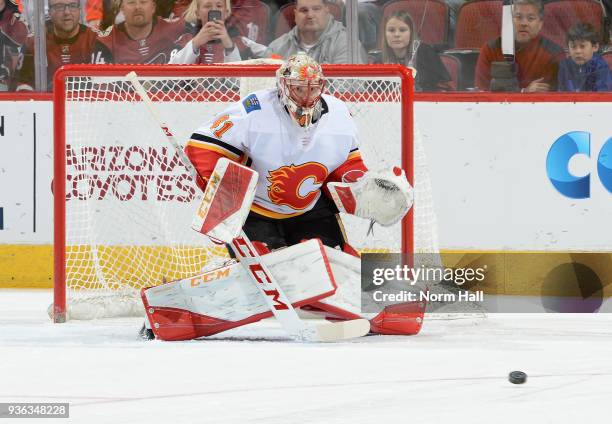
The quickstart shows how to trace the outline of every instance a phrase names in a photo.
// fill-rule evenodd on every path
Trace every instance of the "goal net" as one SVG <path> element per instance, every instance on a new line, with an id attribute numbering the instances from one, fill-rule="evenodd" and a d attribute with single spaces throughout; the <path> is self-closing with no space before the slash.
<path id="1" fill-rule="evenodd" d="M 56 75 L 54 100 L 55 114 L 55 241 L 55 301 L 50 311 L 55 321 L 143 315 L 139 294 L 141 288 L 195 275 L 223 264 L 229 258 L 225 249 L 189 228 L 195 211 L 197 188 L 184 165 L 126 77 L 133 70 L 178 141 L 183 145 L 199 125 L 254 89 L 275 86 L 274 74 L 278 65 L 259 65 L 163 66 L 69 66 Z M 368 222 L 349 216 L 342 217 L 351 244 L 364 251 L 399 252 L 437 252 L 436 229 L 426 162 L 418 137 L 413 141 L 412 78 L 405 68 L 395 65 L 328 65 L 323 67 L 328 83 L 326 91 L 346 102 L 359 128 L 362 155 L 368 167 L 374 171 L 402 165 L 415 189 L 414 208 L 400 224 L 386 228 L 375 226 L 373 234 L 368 235 Z"/>

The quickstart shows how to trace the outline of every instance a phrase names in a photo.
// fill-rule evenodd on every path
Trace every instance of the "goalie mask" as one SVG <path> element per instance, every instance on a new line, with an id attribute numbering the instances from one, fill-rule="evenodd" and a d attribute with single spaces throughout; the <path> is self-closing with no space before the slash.
<path id="1" fill-rule="evenodd" d="M 321 113 L 321 97 L 325 84 L 325 80 L 320 65 L 313 59 L 305 54 L 301 53 L 290 57 L 277 71 L 277 86 L 279 98 L 281 103 L 287 110 L 290 116 L 300 127 L 305 128 L 309 126 L 319 118 Z"/>

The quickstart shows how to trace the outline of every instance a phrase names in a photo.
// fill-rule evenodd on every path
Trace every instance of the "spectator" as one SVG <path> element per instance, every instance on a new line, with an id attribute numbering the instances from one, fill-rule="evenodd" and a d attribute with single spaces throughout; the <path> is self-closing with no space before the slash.
<path id="1" fill-rule="evenodd" d="M 17 66 L 23 54 L 22 50 L 27 38 L 28 32 L 27 25 L 21 20 L 17 4 L 10 0 L 0 0 L 0 91 L 5 91 L 12 90 L 14 86 L 14 77 Z"/>
<path id="2" fill-rule="evenodd" d="M 231 13 L 226 22 L 227 28 L 234 28 L 241 37 L 233 37 L 236 43 L 243 59 L 252 57 L 253 55 L 242 38 L 243 37 L 260 44 L 268 44 L 268 32 L 269 28 L 264 26 L 265 18 L 262 14 L 267 14 L 268 9 L 263 9 L 257 4 L 260 0 L 233 0 L 231 3 Z"/>
<path id="3" fill-rule="evenodd" d="M 100 36 L 94 48 L 95 53 L 103 57 L 109 57 L 110 62 L 127 64 L 132 63 L 159 64 L 168 63 L 170 59 L 180 48 L 178 44 L 179 39 L 186 31 L 184 22 L 178 18 L 169 20 L 156 16 L 156 4 L 154 0 L 123 0 L 120 9 L 125 19 L 122 23 L 113 25 L 107 32 Z"/>
<path id="4" fill-rule="evenodd" d="M 48 88 L 51 89 L 53 76 L 56 70 L 63 65 L 68 64 L 97 63 L 104 63 L 105 59 L 92 56 L 93 46 L 96 41 L 96 33 L 86 26 L 80 23 L 81 9 L 79 0 L 49 0 L 49 6 L 50 24 L 47 29 L 46 38 L 47 74 Z M 34 36 L 29 36 L 27 44 L 27 48 L 22 67 L 18 72 L 18 78 L 19 84 L 16 91 L 33 90 L 34 82 Z"/>
<path id="5" fill-rule="evenodd" d="M 262 24 L 268 19 L 268 10 L 261 7 L 261 0 L 222 0 L 226 5 L 227 11 L 224 18 L 225 26 L 232 40 L 238 48 L 241 59 L 240 60 L 253 57 L 253 54 L 247 45 L 252 41 L 265 50 L 266 46 L 261 44 L 267 44 L 268 36 L 267 34 L 268 28 Z M 187 0 L 162 0 L 174 5 L 170 15 L 178 16 L 177 11 L 182 9 L 186 12 L 187 7 L 183 8 L 182 3 Z M 201 24 L 196 18 L 196 23 L 190 23 L 196 33 Z M 250 40 L 243 41 L 244 36 Z"/>
<path id="6" fill-rule="evenodd" d="M 612 75 L 606 61 L 598 54 L 600 37 L 593 25 L 586 23 L 577 23 L 570 28 L 567 36 L 569 52 L 569 58 L 562 60 L 559 66 L 558 85 L 559 91 L 570 91 L 574 92 L 589 91 L 593 92 L 602 91 L 612 91 Z"/>
<path id="7" fill-rule="evenodd" d="M 402 64 L 416 69 L 415 90 L 420 91 L 441 91 L 449 89 L 450 77 L 438 54 L 433 47 L 419 40 L 415 31 L 413 22 L 408 12 L 404 11 L 399 11 L 391 14 L 384 24 L 385 31 L 382 54 L 382 62 Z"/>
<path id="8" fill-rule="evenodd" d="M 295 11 L 295 19 L 296 25 L 287 33 L 282 35 L 271 43 L 262 56 L 267 58 L 276 54 L 285 58 L 303 51 L 319 63 L 329 63 L 333 64 L 344 63 L 349 63 L 347 30 L 342 24 L 334 19 L 327 5 L 327 0 L 297 0 Z M 364 48 L 359 44 L 359 57 L 355 63 L 367 63 L 367 57 Z"/>
<path id="9" fill-rule="evenodd" d="M 225 22 L 230 12 L 224 0 L 193 0 L 187 9 L 184 16 L 186 22 L 195 25 L 195 35 L 187 34 L 181 37 L 180 44 L 186 44 L 178 53 L 171 58 L 170 63 L 175 64 L 204 64 L 238 61 L 242 60 L 238 48 L 229 35 Z M 220 15 L 220 20 L 208 20 L 209 11 L 218 11 Z"/>
<path id="10" fill-rule="evenodd" d="M 522 92 L 545 92 L 555 89 L 557 82 L 558 64 L 565 56 L 563 49 L 551 41 L 539 34 L 543 25 L 544 10 L 540 0 L 515 0 L 513 5 L 512 18 L 514 29 L 515 51 L 515 61 L 518 68 L 517 75 L 519 86 Z M 481 48 L 476 67 L 476 86 L 482 90 L 489 90 L 491 81 L 491 62 L 504 62 L 501 46 L 501 37 L 487 43 Z"/>

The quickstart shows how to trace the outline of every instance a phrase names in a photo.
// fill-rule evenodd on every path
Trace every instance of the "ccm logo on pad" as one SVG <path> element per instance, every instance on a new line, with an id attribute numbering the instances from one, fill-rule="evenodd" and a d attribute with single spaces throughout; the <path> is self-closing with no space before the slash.
<path id="1" fill-rule="evenodd" d="M 287 304 L 280 300 L 280 295 L 279 291 L 275 289 L 270 277 L 260 263 L 254 263 L 248 265 L 248 270 L 258 283 L 264 286 L 263 293 L 271 299 L 273 306 L 276 310 L 284 310 L 288 309 Z M 241 237 L 237 237 L 232 242 L 233 246 L 246 258 L 252 258 L 256 257 L 246 241 Z"/>

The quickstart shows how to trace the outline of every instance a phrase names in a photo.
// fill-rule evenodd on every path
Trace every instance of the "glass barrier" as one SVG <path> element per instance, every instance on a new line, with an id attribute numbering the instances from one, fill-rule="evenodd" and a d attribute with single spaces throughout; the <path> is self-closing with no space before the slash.
<path id="1" fill-rule="evenodd" d="M 501 42 L 503 0 L 299 0 L 295 3 L 285 0 L 43 0 L 24 2 L 7 0 L 0 26 L 0 91 L 39 91 L 43 85 L 35 75 L 46 77 L 46 90 L 52 90 L 52 76 L 57 68 L 66 63 L 208 63 L 231 62 L 258 58 L 283 57 L 304 50 L 321 63 L 401 63 L 416 69 L 416 90 L 424 92 L 487 91 L 530 92 L 563 91 L 612 91 L 610 32 L 611 0 L 515 0 L 509 16 L 514 28 L 508 38 L 514 38 L 514 55 L 502 53 Z M 45 12 L 41 30 L 36 31 L 37 9 Z M 46 58 L 37 61 L 35 51 L 46 52 Z"/>

